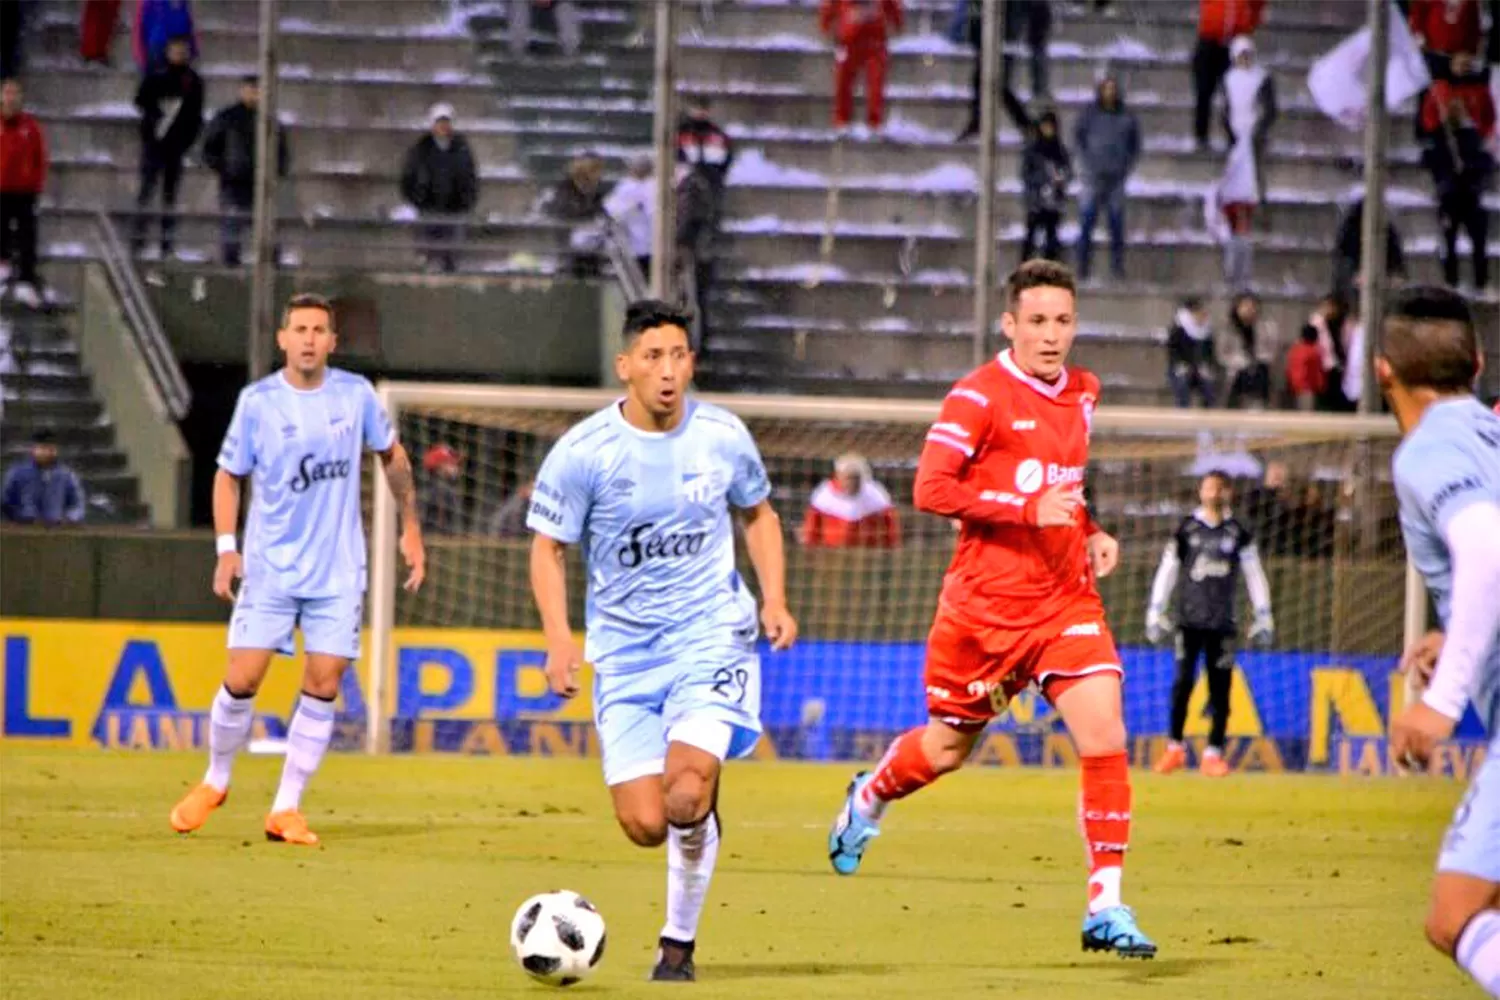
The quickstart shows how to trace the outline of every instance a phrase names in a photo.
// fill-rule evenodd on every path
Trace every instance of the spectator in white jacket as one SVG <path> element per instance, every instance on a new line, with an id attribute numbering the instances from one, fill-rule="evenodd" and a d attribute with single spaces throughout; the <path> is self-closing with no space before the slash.
<path id="1" fill-rule="evenodd" d="M 649 280 L 652 248 L 652 237 L 656 198 L 653 164 L 649 157 L 640 157 L 630 162 L 627 176 L 618 182 L 604 201 L 604 211 L 624 232 L 631 255 L 635 258 L 643 277 Z"/>

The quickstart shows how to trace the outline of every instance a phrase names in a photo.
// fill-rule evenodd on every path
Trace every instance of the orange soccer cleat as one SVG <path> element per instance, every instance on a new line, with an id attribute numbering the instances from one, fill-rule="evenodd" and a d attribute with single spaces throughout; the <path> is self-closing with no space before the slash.
<path id="1" fill-rule="evenodd" d="M 1220 778 L 1228 776 L 1232 770 L 1221 754 L 1205 754 L 1200 764 L 1200 773 L 1208 777 Z"/>
<path id="2" fill-rule="evenodd" d="M 315 847 L 320 842 L 318 836 L 309 829 L 306 820 L 298 810 L 290 809 L 269 814 L 266 820 L 265 835 L 268 840 Z"/>
<path id="3" fill-rule="evenodd" d="M 219 790 L 206 783 L 200 783 L 190 790 L 171 810 L 170 821 L 172 828 L 179 833 L 190 833 L 202 827 L 212 812 L 224 803 L 227 797 L 227 789 Z"/>
<path id="4" fill-rule="evenodd" d="M 1185 766 L 1187 758 L 1185 748 L 1179 745 L 1169 745 L 1152 769 L 1159 774 L 1169 774 Z"/>

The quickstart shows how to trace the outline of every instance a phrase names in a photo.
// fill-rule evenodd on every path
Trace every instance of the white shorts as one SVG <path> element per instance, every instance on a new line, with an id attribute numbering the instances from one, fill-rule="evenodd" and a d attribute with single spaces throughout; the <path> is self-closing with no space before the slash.
<path id="1" fill-rule="evenodd" d="M 270 649 L 289 656 L 294 653 L 294 630 L 300 626 L 303 634 L 305 651 L 356 660 L 359 656 L 362 621 L 362 593 L 356 593 L 326 598 L 296 598 L 277 593 L 259 585 L 241 584 L 230 621 L 227 646 L 231 649 Z"/>
<path id="2" fill-rule="evenodd" d="M 1494 735 L 1488 747 L 1486 759 L 1472 779 L 1467 791 L 1456 810 L 1441 847 L 1437 868 L 1439 872 L 1451 872 L 1473 876 L 1500 885 L 1500 735 Z"/>

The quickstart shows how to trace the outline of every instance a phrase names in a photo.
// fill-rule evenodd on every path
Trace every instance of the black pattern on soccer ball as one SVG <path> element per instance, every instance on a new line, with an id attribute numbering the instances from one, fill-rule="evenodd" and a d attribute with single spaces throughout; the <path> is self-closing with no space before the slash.
<path id="1" fill-rule="evenodd" d="M 549 976 L 555 973 L 561 966 L 561 961 L 560 957 L 533 954 L 527 956 L 522 960 L 522 964 L 526 971 L 536 976 Z"/>
<path id="2" fill-rule="evenodd" d="M 540 915 L 543 905 L 539 900 L 526 910 L 516 927 L 516 938 L 517 942 L 523 942 L 536 923 Z"/>
<path id="3" fill-rule="evenodd" d="M 559 914 L 554 914 L 553 919 L 557 935 L 562 944 L 572 951 L 577 952 L 582 951 L 586 944 L 584 935 L 574 923 Z"/>
<path id="4" fill-rule="evenodd" d="M 598 912 L 595 906 L 589 901 L 581 896 L 577 896 L 574 901 L 575 905 L 579 908 L 596 913 Z"/>
<path id="5" fill-rule="evenodd" d="M 580 978 L 576 977 L 565 977 L 557 982 L 558 986 L 563 987 L 570 986 L 580 981 Z"/>
<path id="6" fill-rule="evenodd" d="M 604 954 L 607 933 L 602 933 L 592 956 L 589 961 L 589 967 L 591 968 L 597 965 L 601 960 Z"/>

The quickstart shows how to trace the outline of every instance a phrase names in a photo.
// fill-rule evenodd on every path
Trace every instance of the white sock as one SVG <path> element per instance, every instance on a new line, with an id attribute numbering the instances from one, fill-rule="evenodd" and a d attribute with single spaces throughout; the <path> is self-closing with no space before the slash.
<path id="1" fill-rule="evenodd" d="M 1205 748 L 1204 754 L 1205 758 L 1217 758 L 1222 756 L 1222 752 L 1221 748 L 1215 747 L 1210 745 Z"/>
<path id="2" fill-rule="evenodd" d="M 854 811 L 865 820 L 872 823 L 879 823 L 883 815 L 888 803 L 875 795 L 873 781 L 867 781 L 856 793 L 853 798 Z"/>
<path id="3" fill-rule="evenodd" d="M 248 738 L 253 722 L 253 696 L 239 697 L 233 695 L 222 684 L 215 695 L 211 706 L 209 739 L 210 761 L 203 782 L 221 791 L 226 790 L 230 782 L 233 759 Z"/>
<path id="4" fill-rule="evenodd" d="M 717 814 L 712 812 L 694 827 L 669 827 L 667 845 L 668 877 L 667 900 L 667 918 L 660 936 L 677 941 L 692 942 L 695 938 L 700 917 L 716 862 L 720 840 Z"/>
<path id="5" fill-rule="evenodd" d="M 308 780 L 317 770 L 331 740 L 334 721 L 333 703 L 302 693 L 288 731 L 286 759 L 280 783 L 271 812 L 299 809 L 301 796 Z"/>
<path id="6" fill-rule="evenodd" d="M 1470 919 L 1458 941 L 1455 951 L 1455 960 L 1478 984 L 1491 998 L 1500 998 L 1500 909 L 1489 909 L 1479 913 Z"/>
<path id="7" fill-rule="evenodd" d="M 1090 876 L 1088 881 L 1089 897 L 1088 913 L 1092 915 L 1109 908 L 1122 905 L 1121 892 L 1122 869 L 1117 866 L 1099 868 Z"/>

